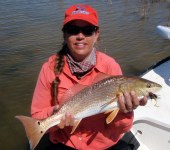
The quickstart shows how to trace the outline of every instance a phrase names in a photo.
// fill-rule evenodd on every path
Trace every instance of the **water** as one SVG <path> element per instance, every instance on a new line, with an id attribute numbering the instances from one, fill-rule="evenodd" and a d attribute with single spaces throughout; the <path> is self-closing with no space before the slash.
<path id="1" fill-rule="evenodd" d="M 25 132 L 22 125 L 13 117 L 19 114 L 30 115 L 30 108 L 32 96 L 40 68 L 42 64 L 50 55 L 55 53 L 60 49 L 63 38 L 61 30 L 65 9 L 72 4 L 81 2 L 77 0 L 72 1 L 66 0 L 59 1 L 51 0 L 38 0 L 34 1 L 22 0 L 8 0 L 4 1 L 0 1 L 0 73 L 0 134 L 0 149 L 9 150 L 21 150 L 28 149 L 28 142 L 25 136 Z M 145 19 L 142 19 L 144 5 L 141 1 L 135 0 L 103 0 L 95 1 L 85 0 L 81 3 L 88 3 L 98 10 L 99 15 L 101 39 L 97 46 L 100 49 L 116 59 L 122 67 L 124 74 L 129 75 L 138 75 L 140 74 L 154 63 L 170 55 L 170 41 L 163 39 L 156 33 L 156 26 L 160 24 L 165 24 L 168 22 L 169 12 L 169 3 L 165 2 L 149 3 L 145 7 L 147 11 Z"/>

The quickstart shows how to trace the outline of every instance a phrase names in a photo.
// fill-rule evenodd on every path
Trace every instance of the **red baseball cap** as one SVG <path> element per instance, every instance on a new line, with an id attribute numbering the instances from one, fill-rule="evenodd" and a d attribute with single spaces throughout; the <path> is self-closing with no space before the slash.
<path id="1" fill-rule="evenodd" d="M 96 10 L 90 6 L 86 4 L 75 4 L 77 5 L 73 5 L 68 8 L 67 9 L 65 12 L 65 16 L 63 26 L 69 22 L 75 20 L 83 20 L 88 22 L 95 26 L 98 26 L 98 15 Z"/>

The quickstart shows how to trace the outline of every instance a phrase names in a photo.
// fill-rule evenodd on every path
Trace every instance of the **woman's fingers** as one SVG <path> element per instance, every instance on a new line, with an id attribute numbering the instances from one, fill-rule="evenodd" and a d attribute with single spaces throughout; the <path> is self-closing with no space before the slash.
<path id="1" fill-rule="evenodd" d="M 59 124 L 58 125 L 59 128 L 62 129 L 65 127 L 65 117 L 64 115 L 61 119 Z"/>
<path id="2" fill-rule="evenodd" d="M 139 105 L 142 106 L 146 105 L 147 104 L 147 100 L 148 98 L 146 96 L 140 100 Z"/>
<path id="3" fill-rule="evenodd" d="M 72 115 L 68 113 L 66 113 L 61 119 L 59 124 L 58 125 L 59 128 L 62 129 L 66 126 L 73 126 L 74 124 L 74 119 Z M 56 106 L 54 106 L 53 110 L 53 114 L 57 112 L 59 107 L 57 104 Z"/>
<path id="4" fill-rule="evenodd" d="M 135 92 L 133 91 L 130 92 L 130 93 L 132 101 L 132 110 L 136 109 L 139 105 L 139 100 Z"/>
<path id="5" fill-rule="evenodd" d="M 130 94 L 131 93 L 125 92 L 124 95 L 126 101 L 125 102 L 126 109 L 129 113 L 130 112 L 133 110 L 133 104 L 132 101 L 133 103 L 132 98 Z"/>
<path id="6" fill-rule="evenodd" d="M 124 96 L 120 94 L 118 97 L 118 102 L 119 108 L 122 112 L 127 113 L 127 110 L 125 104 L 125 100 Z"/>
<path id="7" fill-rule="evenodd" d="M 66 115 L 65 119 L 66 117 L 65 122 L 65 126 L 72 126 L 72 122 L 74 121 L 73 118 L 74 117 L 70 114 L 66 113 L 65 117 Z"/>
<path id="8" fill-rule="evenodd" d="M 125 113 L 130 112 L 137 108 L 139 105 L 142 106 L 146 105 L 147 101 L 147 97 L 146 96 L 140 100 L 140 98 L 139 100 L 135 92 L 133 91 L 129 92 L 131 93 L 125 92 L 124 92 L 122 96 L 121 93 L 118 97 L 118 102 L 120 110 Z"/>
<path id="9" fill-rule="evenodd" d="M 59 128 L 63 129 L 65 126 L 73 126 L 74 124 L 74 119 L 72 115 L 67 113 L 66 112 L 65 116 L 62 117 L 59 124 L 58 123 Z"/>
<path id="10" fill-rule="evenodd" d="M 74 116 L 72 115 L 70 115 L 70 122 L 69 126 L 74 126 L 74 121 L 75 123 Z"/>

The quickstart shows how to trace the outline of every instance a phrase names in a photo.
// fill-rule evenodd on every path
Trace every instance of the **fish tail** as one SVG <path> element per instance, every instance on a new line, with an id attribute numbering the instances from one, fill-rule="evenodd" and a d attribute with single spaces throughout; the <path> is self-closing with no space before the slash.
<path id="1" fill-rule="evenodd" d="M 42 125 L 41 127 L 41 121 L 39 121 L 33 118 L 25 116 L 16 116 L 14 117 L 21 121 L 24 126 L 28 140 L 29 140 L 30 148 L 31 150 L 35 150 L 34 149 L 37 145 L 42 137 L 45 133 L 46 132 L 44 128 L 43 127 Z"/>

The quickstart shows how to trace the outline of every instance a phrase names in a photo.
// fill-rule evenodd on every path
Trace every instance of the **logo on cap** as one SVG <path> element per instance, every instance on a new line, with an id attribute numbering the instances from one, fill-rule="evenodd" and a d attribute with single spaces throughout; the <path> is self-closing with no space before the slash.
<path id="1" fill-rule="evenodd" d="M 85 6 L 80 7 L 82 6 L 77 6 L 76 10 L 71 13 L 74 14 L 83 14 L 88 15 L 90 13 L 86 11 Z"/>

